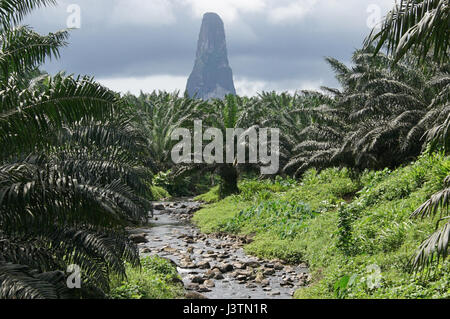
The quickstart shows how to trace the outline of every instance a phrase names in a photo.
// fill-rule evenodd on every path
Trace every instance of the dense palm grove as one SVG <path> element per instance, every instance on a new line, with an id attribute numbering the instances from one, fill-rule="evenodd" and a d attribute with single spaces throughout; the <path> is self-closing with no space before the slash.
<path id="1" fill-rule="evenodd" d="M 222 197 L 239 192 L 238 177 L 258 173 L 260 164 L 217 164 L 173 165 L 170 156 L 175 142 L 170 138 L 174 129 L 180 127 L 192 128 L 195 119 L 201 119 L 204 126 L 219 128 L 223 133 L 227 128 L 276 127 L 281 129 L 280 175 L 300 178 L 310 168 L 346 167 L 356 177 L 364 171 L 398 167 L 415 159 L 423 152 L 448 152 L 450 145 L 450 113 L 449 19 L 450 5 L 448 0 L 403 1 L 389 15 L 380 33 L 368 36 L 366 47 L 355 52 L 350 67 L 332 58 L 326 59 L 341 85 L 339 89 L 323 87 L 321 92 L 305 91 L 294 94 L 262 93 L 254 98 L 230 96 L 223 100 L 202 101 L 164 92 L 121 96 L 86 77 L 67 76 L 62 73 L 52 77 L 40 71 L 39 67 L 48 57 L 59 57 L 59 49 L 67 44 L 68 33 L 63 31 L 43 36 L 20 24 L 24 16 L 37 7 L 53 4 L 53 0 L 1 0 L 0 5 L 1 27 L 0 84 L 0 298 L 41 298 L 106 297 L 111 275 L 125 276 L 125 261 L 139 266 L 138 248 L 128 239 L 125 227 L 145 223 L 152 208 L 150 184 L 163 178 L 165 184 L 186 183 L 205 178 L 207 172 L 220 177 L 220 192 Z M 418 268 L 428 266 L 436 256 L 447 257 L 450 231 L 448 222 L 420 246 L 412 266 Z M 443 222 L 449 206 L 450 180 L 449 175 L 442 184 L 442 189 L 414 212 L 412 217 L 425 217 L 441 213 Z M 83 275 L 82 290 L 69 290 L 66 286 L 67 267 L 73 264 L 80 265 Z"/>
<path id="2" fill-rule="evenodd" d="M 138 264 L 138 251 L 125 234 L 123 225 L 145 221 L 150 208 L 146 183 L 150 169 L 144 165 L 147 152 L 146 141 L 122 111 L 120 98 L 113 92 L 101 86 L 88 77 L 69 77 L 62 74 L 52 77 L 45 75 L 35 77 L 38 67 L 47 57 L 58 56 L 59 47 L 66 45 L 68 34 L 64 31 L 42 37 L 29 28 L 18 25 L 24 15 L 34 7 L 48 4 L 53 1 L 1 1 L 0 6 L 3 25 L 1 32 L 1 62 L 0 147 L 0 295 L 4 298 L 54 298 L 70 296 L 65 283 L 65 272 L 69 265 L 76 264 L 82 267 L 84 278 L 83 289 L 74 293 L 84 296 L 102 296 L 108 289 L 110 273 L 124 274 L 124 259 Z"/>

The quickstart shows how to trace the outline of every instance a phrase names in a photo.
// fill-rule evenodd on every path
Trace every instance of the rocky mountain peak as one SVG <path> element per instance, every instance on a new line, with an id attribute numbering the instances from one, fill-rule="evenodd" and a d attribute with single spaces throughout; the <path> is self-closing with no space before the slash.
<path id="1" fill-rule="evenodd" d="M 234 87 L 232 70 L 229 65 L 224 25 L 219 15 L 215 13 L 206 13 L 203 17 L 203 19 L 198 42 L 196 58 L 194 68 L 188 80 L 187 86 L 186 90 L 191 97 L 195 95 L 198 98 L 206 100 L 213 98 L 218 98 L 222 99 L 226 94 L 237 94 Z"/>

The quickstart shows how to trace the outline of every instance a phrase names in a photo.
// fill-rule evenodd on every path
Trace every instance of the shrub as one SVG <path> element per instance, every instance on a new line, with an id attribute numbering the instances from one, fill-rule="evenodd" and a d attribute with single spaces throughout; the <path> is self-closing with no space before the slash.
<path id="1" fill-rule="evenodd" d="M 268 200 L 260 203 L 240 212 L 232 219 L 226 222 L 222 228 L 226 231 L 236 232 L 243 229 L 249 233 L 255 232 L 260 233 L 270 232 L 276 234 L 281 239 L 291 239 L 295 237 L 304 226 L 304 220 L 312 218 L 318 215 L 312 211 L 309 206 L 301 202 L 293 203 L 283 200 Z"/>
<path id="2" fill-rule="evenodd" d="M 134 268 L 128 265 L 126 272 L 127 278 L 123 280 L 116 278 L 112 278 L 112 288 L 109 296 L 113 299 L 171 299 L 183 297 L 183 287 L 180 282 L 180 278 L 175 267 L 168 261 L 159 257 L 147 257 L 141 259 L 141 268 Z"/>
<path id="3" fill-rule="evenodd" d="M 152 196 L 154 200 L 160 200 L 167 199 L 171 197 L 169 193 L 164 188 L 157 186 L 151 186 L 151 190 Z"/>

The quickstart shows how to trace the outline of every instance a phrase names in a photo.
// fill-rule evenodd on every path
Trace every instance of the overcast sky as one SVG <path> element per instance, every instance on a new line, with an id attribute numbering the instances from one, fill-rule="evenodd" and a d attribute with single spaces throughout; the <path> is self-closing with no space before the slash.
<path id="1" fill-rule="evenodd" d="M 225 22 L 230 65 L 233 70 L 235 84 L 238 94 L 253 95 L 261 91 L 291 91 L 318 88 L 322 85 L 337 86 L 331 70 L 324 61 L 324 56 L 331 56 L 348 63 L 354 50 L 361 47 L 364 39 L 370 31 L 369 26 L 379 17 L 384 17 L 396 0 L 77 0 L 59 0 L 57 7 L 37 10 L 24 21 L 41 33 L 55 31 L 66 27 L 68 18 L 74 18 L 68 10 L 75 3 L 81 10 L 81 28 L 71 31 L 69 47 L 62 49 L 62 59 L 45 64 L 44 69 L 51 73 L 64 70 L 69 73 L 93 75 L 100 82 L 117 91 L 137 93 L 141 90 L 148 92 L 158 89 L 172 91 L 178 89 L 184 93 L 187 79 L 193 67 L 198 36 L 202 15 L 206 12 L 217 12 Z"/>

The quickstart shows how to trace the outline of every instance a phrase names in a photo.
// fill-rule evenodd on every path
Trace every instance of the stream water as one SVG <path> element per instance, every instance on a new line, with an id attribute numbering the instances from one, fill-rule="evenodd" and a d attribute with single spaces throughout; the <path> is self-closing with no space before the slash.
<path id="1" fill-rule="evenodd" d="M 250 239 L 226 234 L 204 235 L 189 221 L 193 213 L 200 208 L 200 203 L 185 199 L 171 202 L 155 203 L 154 215 L 151 221 L 151 227 L 135 229 L 131 233 L 146 239 L 139 245 L 141 256 L 154 255 L 169 259 L 176 264 L 187 292 L 186 297 L 191 298 L 226 299 L 262 299 L 266 298 L 291 299 L 294 291 L 306 285 L 310 279 L 306 265 L 287 265 L 278 260 L 264 260 L 246 255 L 242 248 Z"/>

